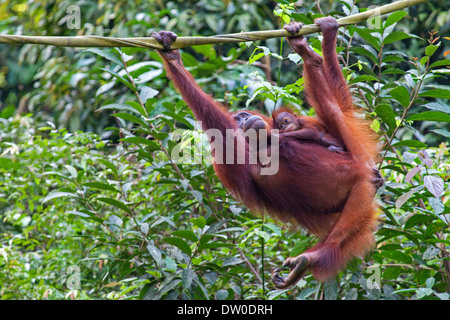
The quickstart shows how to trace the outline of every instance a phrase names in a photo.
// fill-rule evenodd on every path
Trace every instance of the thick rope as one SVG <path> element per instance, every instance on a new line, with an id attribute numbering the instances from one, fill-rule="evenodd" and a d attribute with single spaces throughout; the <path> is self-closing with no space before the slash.
<path id="1" fill-rule="evenodd" d="M 137 47 L 159 49 L 163 47 L 152 37 L 122 38 L 116 38 L 97 36 L 76 36 L 72 37 L 50 36 L 31 36 L 9 35 L 0 35 L 0 44 L 35 44 L 50 45 L 68 47 Z M 176 49 L 198 45 L 237 42 L 243 42 L 261 40 L 266 40 L 272 38 L 292 36 L 288 31 L 281 29 L 275 30 L 246 32 L 205 37 L 178 37 L 172 45 L 171 49 Z M 366 21 L 370 18 L 398 11 L 406 8 L 427 1 L 425 0 L 401 0 L 370 10 L 336 20 L 340 26 L 350 25 Z M 320 31 L 318 25 L 313 24 L 303 26 L 297 35 L 302 35 L 314 33 Z"/>

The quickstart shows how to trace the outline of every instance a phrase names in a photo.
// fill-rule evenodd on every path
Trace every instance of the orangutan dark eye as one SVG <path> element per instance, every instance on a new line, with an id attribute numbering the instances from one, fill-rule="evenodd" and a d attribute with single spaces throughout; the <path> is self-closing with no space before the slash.
<path id="1" fill-rule="evenodd" d="M 284 123 L 288 123 L 289 121 L 286 117 L 284 120 Z"/>

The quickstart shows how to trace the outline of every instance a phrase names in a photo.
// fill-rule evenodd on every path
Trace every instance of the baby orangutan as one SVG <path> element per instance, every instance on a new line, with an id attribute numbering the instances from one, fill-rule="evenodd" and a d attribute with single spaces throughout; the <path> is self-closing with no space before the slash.
<path id="1" fill-rule="evenodd" d="M 276 110 L 272 114 L 274 128 L 280 130 L 280 137 L 291 137 L 295 139 L 302 140 L 313 141 L 326 147 L 331 151 L 339 153 L 344 153 L 344 146 L 340 141 L 329 134 L 318 120 L 312 117 L 305 117 L 307 116 L 298 117 L 288 109 L 281 108 Z"/>

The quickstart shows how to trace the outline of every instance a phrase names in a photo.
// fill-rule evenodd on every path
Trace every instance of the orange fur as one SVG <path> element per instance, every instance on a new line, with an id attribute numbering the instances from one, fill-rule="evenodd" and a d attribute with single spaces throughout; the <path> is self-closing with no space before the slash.
<path id="1" fill-rule="evenodd" d="M 355 117 L 350 93 L 339 66 L 336 51 L 337 26 L 329 27 L 331 20 L 318 21 L 325 36 L 322 43 L 323 59 L 308 47 L 305 39 L 299 37 L 288 39 L 294 50 L 302 56 L 304 63 L 304 73 L 307 97 L 317 114 L 317 119 L 304 118 L 314 126 L 319 126 L 327 131 L 330 135 L 344 143 L 347 151 L 343 154 L 333 153 L 317 143 L 292 139 L 280 139 L 279 170 L 276 174 L 264 176 L 258 174 L 260 165 L 242 164 L 214 164 L 215 171 L 225 186 L 237 198 L 242 201 L 253 211 L 269 214 L 281 220 L 295 223 L 309 230 L 319 237 L 319 243 L 305 253 L 299 256 L 307 257 L 308 263 L 305 268 L 310 268 L 316 278 L 320 280 L 326 280 L 336 275 L 352 258 L 361 256 L 374 245 L 373 233 L 376 225 L 376 206 L 374 201 L 373 164 L 378 152 L 375 134 L 368 127 L 367 122 Z M 160 51 L 168 74 L 198 120 L 202 121 L 204 129 L 216 128 L 225 134 L 225 130 L 237 128 L 231 113 L 205 93 L 200 88 L 182 64 L 177 51 Z M 287 279 L 273 279 L 279 289 L 296 283 L 306 270 L 298 270 L 294 267 Z M 273 128 L 272 119 L 260 115 L 266 123 L 266 127 Z M 248 152 L 248 143 L 238 137 L 232 143 L 243 144 Z M 224 147 L 228 142 L 223 138 Z"/>
<path id="2" fill-rule="evenodd" d="M 342 139 L 355 162 L 354 168 L 357 172 L 358 178 L 351 191 L 343 209 L 329 234 L 322 238 L 317 246 L 308 251 L 317 254 L 310 268 L 317 279 L 326 280 L 333 276 L 353 258 L 363 256 L 374 244 L 373 233 L 375 229 L 377 218 L 374 197 L 375 190 L 372 182 L 374 161 L 379 153 L 376 134 L 371 130 L 367 121 L 355 116 L 351 95 L 339 66 L 336 50 L 336 39 L 337 29 L 329 28 L 324 31 L 324 38 L 322 44 L 323 59 L 310 49 L 304 47 L 300 49 L 304 62 L 304 74 L 308 101 L 313 106 L 320 121 L 332 136 Z"/>

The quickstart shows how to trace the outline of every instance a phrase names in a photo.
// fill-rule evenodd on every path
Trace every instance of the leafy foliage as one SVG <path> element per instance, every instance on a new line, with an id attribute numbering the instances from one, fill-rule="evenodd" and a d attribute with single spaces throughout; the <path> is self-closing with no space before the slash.
<path id="1" fill-rule="evenodd" d="M 321 285 L 308 275 L 290 290 L 275 290 L 269 280 L 271 269 L 280 265 L 286 257 L 300 254 L 316 241 L 313 237 L 265 217 L 256 218 L 230 196 L 215 176 L 208 153 L 208 143 L 196 125 L 193 116 L 165 76 L 160 59 L 155 52 L 138 49 L 56 49 L 27 45 L 0 52 L 0 57 L 7 69 L 0 68 L 1 101 L 0 124 L 0 268 L 0 298 L 8 299 L 321 299 L 449 299 L 450 260 L 449 149 L 448 65 L 445 53 L 448 41 L 435 32 L 428 12 L 432 9 L 437 27 L 445 25 L 444 10 L 432 1 L 413 9 L 370 20 L 368 24 L 343 28 L 338 43 L 345 74 L 357 104 L 372 121 L 372 129 L 379 133 L 384 145 L 380 165 L 386 184 L 377 192 L 381 207 L 377 246 L 365 260 L 357 260 L 334 281 Z M 153 30 L 172 29 L 182 35 L 238 32 L 242 30 L 272 29 L 293 19 L 307 23 L 326 13 L 312 1 L 299 8 L 281 0 L 276 8 L 261 1 L 196 1 L 139 3 L 125 12 L 120 3 L 87 1 L 82 10 L 84 24 L 78 33 L 120 36 L 149 35 Z M 303 78 L 298 79 L 300 58 L 288 50 L 283 39 L 263 43 L 196 47 L 182 51 L 182 60 L 205 90 L 234 109 L 249 107 L 269 112 L 277 105 L 286 104 L 298 109 L 299 113 L 311 115 L 313 111 L 303 104 Z M 13 34 L 23 27 L 24 33 L 71 35 L 75 32 L 56 23 L 68 18 L 60 1 L 52 1 L 45 7 L 24 1 L 20 3 L 2 3 L 0 31 Z M 331 4 L 327 12 L 348 15 L 364 10 L 365 2 L 340 1 Z M 315 35 L 309 41 L 320 52 L 320 42 Z"/>

